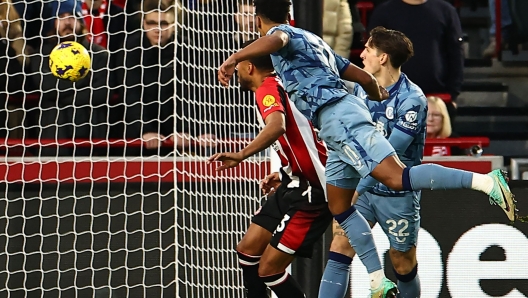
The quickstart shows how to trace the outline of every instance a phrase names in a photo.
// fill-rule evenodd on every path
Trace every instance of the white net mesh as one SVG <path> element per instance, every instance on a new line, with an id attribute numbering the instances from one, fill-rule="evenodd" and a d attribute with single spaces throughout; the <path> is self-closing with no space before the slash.
<path id="1" fill-rule="evenodd" d="M 241 297 L 243 290 L 234 248 L 248 226 L 250 217 L 258 205 L 259 193 L 257 181 L 268 170 L 259 157 L 223 174 L 215 174 L 213 166 L 205 164 L 204 158 L 215 151 L 235 149 L 257 131 L 252 95 L 242 93 L 237 87 L 223 88 L 216 81 L 216 69 L 225 58 L 251 36 L 253 13 L 249 3 L 214 0 L 188 0 L 169 4 L 160 1 L 92 1 L 102 6 L 92 8 L 89 1 L 11 1 L 0 2 L 1 37 L 0 68 L 5 68 L 0 83 L 4 109 L 0 115 L 6 126 L 0 132 L 5 139 L 0 166 L 1 189 L 5 199 L 0 202 L 0 220 L 4 231 L 0 237 L 0 297 Z M 83 20 L 88 36 L 78 39 L 92 54 L 92 69 L 88 77 L 75 83 L 56 79 L 50 72 L 48 57 L 52 48 L 79 29 L 77 20 Z M 67 18 L 82 12 L 84 17 Z M 142 2 L 147 12 L 140 10 Z"/>

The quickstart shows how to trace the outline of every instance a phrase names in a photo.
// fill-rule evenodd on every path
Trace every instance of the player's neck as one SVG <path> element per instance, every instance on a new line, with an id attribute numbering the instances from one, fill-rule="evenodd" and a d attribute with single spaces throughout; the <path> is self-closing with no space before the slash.
<path id="1" fill-rule="evenodd" d="M 266 33 L 272 28 L 283 24 L 279 23 L 273 23 L 269 22 L 271 23 L 263 23 L 262 26 L 262 32 Z M 283 23 L 286 24 L 288 23 Z M 264 35 L 263 33 L 262 35 Z"/>
<path id="2" fill-rule="evenodd" d="M 395 84 L 397 82 L 401 75 L 401 70 L 387 67 L 384 67 L 380 69 L 380 71 L 374 76 L 377 80 L 379 85 L 385 88 Z"/>
<path id="3" fill-rule="evenodd" d="M 412 5 L 420 5 L 428 1 L 426 0 L 401 0 L 407 4 Z"/>
<path id="4" fill-rule="evenodd" d="M 265 73 L 259 74 L 255 77 L 253 85 L 251 89 L 254 93 L 263 83 L 265 79 L 272 75 L 272 72 L 267 72 Z"/>

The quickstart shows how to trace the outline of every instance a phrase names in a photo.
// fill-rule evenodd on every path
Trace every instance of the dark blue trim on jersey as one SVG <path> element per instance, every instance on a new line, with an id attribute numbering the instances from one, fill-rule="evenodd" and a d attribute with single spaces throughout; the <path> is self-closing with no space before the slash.
<path id="1" fill-rule="evenodd" d="M 344 67 L 343 67 L 339 70 L 339 74 L 342 75 L 343 73 L 348 67 L 351 63 L 350 61 L 346 60 L 345 60 L 346 62 Z"/>
<path id="2" fill-rule="evenodd" d="M 403 190 L 401 191 L 395 191 L 390 189 L 389 188 L 387 192 L 381 191 L 377 188 L 376 189 L 372 189 L 367 191 L 368 193 L 379 196 L 388 197 L 396 197 L 401 198 L 399 197 L 404 197 L 408 196 L 408 195 L 413 192 Z M 376 187 L 377 185 L 373 186 Z"/>
<path id="3" fill-rule="evenodd" d="M 399 90 L 401 84 L 405 78 L 404 74 L 401 74 L 398 80 L 390 90 L 389 93 L 389 98 L 390 98 L 394 97 Z"/>
<path id="4" fill-rule="evenodd" d="M 397 129 L 402 132 L 412 137 L 416 136 L 419 132 L 411 130 L 406 129 L 396 124 L 395 123 L 394 128 Z"/>

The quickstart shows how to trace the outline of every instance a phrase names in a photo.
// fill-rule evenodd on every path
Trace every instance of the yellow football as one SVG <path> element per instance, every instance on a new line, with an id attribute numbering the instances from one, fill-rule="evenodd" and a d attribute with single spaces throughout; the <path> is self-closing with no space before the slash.
<path id="1" fill-rule="evenodd" d="M 49 57 L 49 66 L 53 75 L 59 78 L 75 82 L 86 77 L 90 70 L 91 64 L 91 58 L 89 53 L 85 47 L 79 43 L 71 41 L 66 42 L 62 42 L 53 49 Z"/>

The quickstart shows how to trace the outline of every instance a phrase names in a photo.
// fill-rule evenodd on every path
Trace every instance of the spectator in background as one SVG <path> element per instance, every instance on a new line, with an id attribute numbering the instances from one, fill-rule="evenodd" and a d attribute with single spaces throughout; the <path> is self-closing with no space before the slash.
<path id="1" fill-rule="evenodd" d="M 496 32 L 496 19 L 495 0 L 489 0 L 488 2 L 491 22 L 490 31 L 489 29 L 490 42 L 487 48 L 483 52 L 483 57 L 490 59 L 496 56 L 496 40 L 495 36 Z M 505 0 L 501 0 L 501 22 L 502 44 L 509 40 L 513 22 L 511 16 L 510 12 L 509 1 Z"/>
<path id="2" fill-rule="evenodd" d="M 51 14 L 52 4 L 59 0 L 52 1 L 20 0 L 11 0 L 21 18 L 20 20 L 22 24 L 26 45 L 30 46 L 34 49 L 39 49 L 43 39 L 50 31 L 54 27 L 53 21 L 50 21 L 53 16 Z"/>
<path id="3" fill-rule="evenodd" d="M 348 59 L 350 55 L 350 50 L 352 43 L 353 36 L 351 11 L 347 0 L 324 0 L 323 23 L 323 39 L 337 54 Z"/>
<path id="4" fill-rule="evenodd" d="M 53 2 L 51 6 L 53 18 L 53 29 L 44 43 L 40 54 L 30 56 L 30 78 L 41 91 L 37 123 L 31 123 L 37 126 L 37 137 L 50 140 L 81 138 L 107 138 L 108 124 L 107 117 L 109 93 L 108 52 L 103 48 L 88 41 L 83 33 L 85 29 L 82 17 L 80 4 L 73 0 Z M 92 68 L 88 76 L 75 83 L 65 80 L 58 79 L 51 74 L 49 66 L 49 55 L 54 47 L 61 41 L 77 41 L 87 48 L 92 56 Z M 50 156 L 61 155 L 93 155 L 89 148 L 78 149 L 63 147 L 43 147 L 41 154 Z"/>
<path id="5" fill-rule="evenodd" d="M 117 72 L 117 80 L 125 84 L 121 90 L 126 106 L 124 113 L 125 124 L 124 131 L 126 138 L 136 139 L 141 138 L 146 142 L 147 149 L 156 149 L 156 151 L 138 152 L 131 148 L 127 148 L 127 154 L 168 154 L 172 152 L 172 148 L 159 148 L 161 142 L 169 139 L 173 141 L 176 147 L 186 150 L 191 143 L 193 129 L 194 109 L 186 95 L 181 92 L 186 88 L 174 87 L 175 72 L 178 79 L 177 85 L 183 78 L 183 63 L 187 60 L 181 55 L 186 52 L 175 49 L 175 17 L 174 6 L 168 6 L 161 2 L 153 1 L 146 1 L 144 5 L 143 32 L 135 32 L 127 38 L 123 50 L 118 53 L 118 60 L 121 64 Z M 211 136 L 202 136 L 198 141 L 209 138 Z M 177 61 L 175 61 L 175 50 L 178 55 Z M 204 140 L 203 145 L 209 145 Z M 177 133 L 174 133 L 175 124 Z"/>
<path id="6" fill-rule="evenodd" d="M 1 94 L 0 99 L 3 109 L 0 109 L 0 121 L 8 125 L 0 128 L 0 137 L 20 138 L 23 136 L 22 125 L 23 117 L 22 106 L 20 102 L 15 103 L 11 101 L 14 99 L 9 97 L 16 94 L 23 96 L 23 81 L 24 79 L 22 69 L 25 64 L 29 62 L 29 47 L 25 45 L 25 40 L 23 35 L 23 31 L 21 19 L 10 0 L 2 0 L 0 3 L 0 38 L 2 38 L 2 42 L 0 42 L 0 69 L 4 70 L 0 75 Z M 8 98 L 12 100 L 10 101 L 4 103 Z"/>
<path id="7" fill-rule="evenodd" d="M 247 41 L 258 37 L 258 32 L 256 32 L 255 25 L 254 23 L 255 19 L 254 15 L 255 13 L 255 9 L 250 0 L 237 0 L 237 12 L 235 15 L 235 21 L 237 28 L 234 36 L 236 43 L 235 49 L 239 49 L 241 44 Z"/>
<path id="8" fill-rule="evenodd" d="M 431 96 L 427 97 L 428 103 L 427 126 L 427 138 L 430 139 L 447 138 L 451 136 L 452 130 L 449 115 L 445 104 L 443 100 L 437 97 Z M 425 146 L 424 151 L 424 156 L 447 156 L 451 155 L 450 147 L 442 146 Z"/>
<path id="9" fill-rule="evenodd" d="M 186 10 L 186 24 L 192 31 L 192 45 L 182 44 L 182 50 L 189 53 L 188 61 L 192 66 L 189 71 L 194 80 L 184 83 L 193 89 L 193 100 L 197 104 L 198 122 L 204 133 L 209 133 L 223 139 L 240 138 L 253 138 L 256 132 L 257 116 L 254 107 L 253 93 L 241 93 L 238 88 L 224 88 L 217 83 L 217 72 L 219 65 L 233 53 L 240 49 L 240 46 L 244 41 L 258 37 L 254 23 L 254 15 L 255 9 L 251 0 L 244 0 L 222 1 L 215 0 L 207 2 L 209 6 L 200 5 L 193 10 Z M 212 31 L 211 28 L 210 18 L 214 18 L 217 23 L 226 22 Z"/>
<path id="10" fill-rule="evenodd" d="M 368 24 L 369 31 L 373 28 L 380 26 L 403 32 L 413 43 L 416 55 L 402 67 L 402 71 L 427 94 L 434 93 L 447 93 L 451 95 L 452 100 L 447 107 L 452 122 L 456 114 L 456 106 L 455 102 L 460 92 L 463 80 L 463 74 L 464 60 L 461 23 L 454 7 L 445 0 L 388 0 L 375 9 Z"/>
<path id="11" fill-rule="evenodd" d="M 82 6 L 82 10 L 86 27 L 89 33 L 87 37 L 89 40 L 107 49 L 112 53 L 114 53 L 122 47 L 125 35 L 125 28 L 126 18 L 123 9 L 108 0 L 84 0 Z"/>
<path id="12" fill-rule="evenodd" d="M 125 14 L 127 18 L 126 23 L 126 30 L 128 33 L 132 33 L 142 28 L 143 5 L 148 2 L 154 2 L 158 4 L 162 4 L 167 7 L 176 6 L 177 11 L 176 14 L 179 20 L 181 16 L 181 5 L 179 0 L 126 0 L 124 7 Z"/>
<path id="13" fill-rule="evenodd" d="M 22 25 L 21 18 L 17 11 L 10 0 L 0 0 L 0 36 L 3 38 L 7 38 L 16 55 L 16 59 L 22 64 L 30 61 L 28 60 L 29 48 L 25 44 Z"/>

